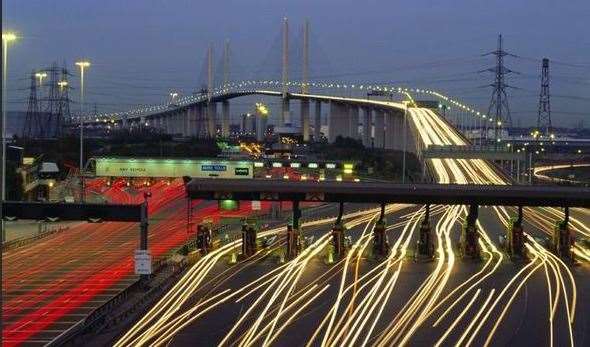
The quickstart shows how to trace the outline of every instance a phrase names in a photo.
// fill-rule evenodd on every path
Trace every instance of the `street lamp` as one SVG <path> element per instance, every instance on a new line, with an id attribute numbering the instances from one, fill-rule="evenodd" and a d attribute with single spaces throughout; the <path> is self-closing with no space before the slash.
<path id="1" fill-rule="evenodd" d="M 80 68 L 80 150 L 79 169 L 80 173 L 81 193 L 81 199 L 84 203 L 84 181 L 82 172 L 83 170 L 83 147 L 84 125 L 84 115 L 83 115 L 85 107 L 84 92 L 84 75 L 85 69 L 90 66 L 90 62 L 85 60 L 74 63 Z"/>
<path id="2" fill-rule="evenodd" d="M 62 81 L 60 81 L 57 83 L 60 88 L 60 92 L 63 92 L 64 88 L 68 86 L 68 82 L 64 80 Z"/>
<path id="3" fill-rule="evenodd" d="M 2 155 L 1 162 L 1 176 L 2 174 L 1 183 L 1 201 L 6 201 L 6 134 L 5 130 L 6 126 L 6 110 L 7 88 L 7 74 L 8 50 L 9 44 L 17 39 L 16 34 L 10 32 L 6 33 L 2 32 L 2 42 L 3 46 L 2 53 L 2 64 L 3 68 L 2 79 L 2 119 L 0 133 L 1 131 L 1 137 L 2 147 L 1 151 Z M 2 232 L 1 235 L 2 239 L 1 240 L 2 244 L 5 240 L 5 233 L 4 222 L 2 218 L 1 225 Z"/>
<path id="4" fill-rule="evenodd" d="M 47 73 L 45 72 L 39 72 L 35 74 L 35 77 L 39 79 L 39 87 L 42 87 L 42 83 L 43 79 L 47 77 Z"/>

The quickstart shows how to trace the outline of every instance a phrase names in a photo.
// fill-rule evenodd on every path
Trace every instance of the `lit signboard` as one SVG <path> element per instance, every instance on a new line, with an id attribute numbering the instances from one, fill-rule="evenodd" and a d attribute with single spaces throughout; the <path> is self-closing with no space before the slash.
<path id="1" fill-rule="evenodd" d="M 96 176 L 101 177 L 180 177 L 187 176 L 195 178 L 253 178 L 253 163 L 247 161 L 205 160 L 163 159 L 136 159 L 114 158 L 96 158 Z"/>

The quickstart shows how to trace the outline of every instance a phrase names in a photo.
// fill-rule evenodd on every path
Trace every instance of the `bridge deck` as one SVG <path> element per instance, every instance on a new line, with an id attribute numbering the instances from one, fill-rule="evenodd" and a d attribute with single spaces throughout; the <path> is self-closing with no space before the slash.
<path id="1" fill-rule="evenodd" d="M 485 205 L 579 207 L 590 208 L 590 188 L 545 186 L 503 185 L 406 184 L 361 182 L 317 182 L 313 181 L 295 182 L 276 180 L 192 179 L 187 186 L 188 197 L 216 200 L 232 199 L 239 200 L 287 200 L 370 203 L 408 203 L 412 204 Z"/>

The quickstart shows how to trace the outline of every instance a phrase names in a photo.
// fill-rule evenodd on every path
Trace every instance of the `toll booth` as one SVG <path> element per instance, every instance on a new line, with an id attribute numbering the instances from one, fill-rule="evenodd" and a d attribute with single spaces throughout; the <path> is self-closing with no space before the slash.
<path id="1" fill-rule="evenodd" d="M 463 258 L 470 259 L 480 259 L 480 253 L 478 241 L 479 238 L 476 226 L 476 224 L 478 213 L 478 205 L 471 205 L 469 211 L 468 215 L 462 228 L 460 240 L 459 244 L 460 246 L 460 252 Z"/>
<path id="2" fill-rule="evenodd" d="M 385 257 L 388 255 L 390 247 L 387 238 L 385 231 L 386 227 L 386 222 L 382 219 L 376 222 L 373 232 L 374 239 L 373 240 L 373 255 L 380 257 Z"/>
<path id="3" fill-rule="evenodd" d="M 332 244 L 334 248 L 334 253 L 338 259 L 345 255 L 345 251 L 344 238 L 345 228 L 342 222 L 336 222 L 332 230 Z"/>
<path id="4" fill-rule="evenodd" d="M 416 260 L 428 260 L 434 258 L 434 244 L 431 231 L 430 220 L 429 216 L 430 214 L 430 207 L 431 206 L 427 205 L 425 215 L 423 220 L 421 223 L 419 231 L 419 238 L 417 244 L 417 251 L 415 256 Z"/>
<path id="5" fill-rule="evenodd" d="M 572 246 L 574 242 L 573 237 L 569 229 L 568 222 L 565 220 L 556 223 L 554 230 L 552 239 L 553 243 L 553 249 L 556 254 L 560 257 L 567 260 L 574 261 L 574 255 L 572 250 Z"/>
<path id="6" fill-rule="evenodd" d="M 247 219 L 243 221 L 241 232 L 242 230 L 242 256 L 249 257 L 255 254 L 257 250 L 256 237 L 257 239 L 257 231 L 256 220 Z"/>
<path id="7" fill-rule="evenodd" d="M 525 257 L 524 238 L 524 233 L 522 225 L 522 205 L 518 210 L 518 217 L 510 219 L 508 227 L 506 231 L 506 237 L 505 250 L 512 258 L 517 257 Z"/>
<path id="8" fill-rule="evenodd" d="M 196 242 L 197 248 L 203 250 L 205 253 L 211 249 L 211 244 L 212 234 L 211 225 L 207 223 L 201 223 L 197 225 Z"/>
<path id="9" fill-rule="evenodd" d="M 293 223 L 289 223 L 287 226 L 286 241 L 287 250 L 286 251 L 286 255 L 288 259 L 294 259 L 299 253 L 301 247 L 300 242 L 300 234 L 299 229 L 296 229 L 293 225 Z"/>

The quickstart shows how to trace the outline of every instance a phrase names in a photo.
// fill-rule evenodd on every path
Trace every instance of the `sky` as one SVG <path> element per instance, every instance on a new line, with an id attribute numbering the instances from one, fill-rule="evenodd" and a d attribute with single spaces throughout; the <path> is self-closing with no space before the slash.
<path id="1" fill-rule="evenodd" d="M 508 83 L 516 87 L 507 91 L 514 125 L 529 125 L 536 121 L 540 83 L 540 61 L 544 56 L 550 59 L 553 124 L 590 127 L 590 31 L 588 24 L 590 1 L 506 0 L 407 1 L 383 0 L 249 0 L 219 1 L 159 0 L 58 0 L 4 0 L 3 5 L 3 30 L 16 31 L 20 38 L 9 49 L 8 80 L 9 110 L 26 110 L 30 71 L 50 66 L 54 61 L 71 68 L 71 97 L 77 101 L 79 97 L 79 76 L 72 62 L 82 58 L 89 59 L 92 64 L 86 75 L 87 102 L 102 112 L 123 111 L 139 104 L 158 104 L 166 101 L 171 90 L 190 95 L 204 82 L 207 46 L 213 44 L 217 63 L 225 40 L 231 40 L 231 80 L 258 78 L 280 79 L 280 31 L 283 17 L 289 18 L 291 43 L 291 78 L 300 79 L 301 26 L 307 18 L 311 27 L 311 79 L 319 81 L 376 82 L 400 86 L 434 89 L 487 112 L 490 100 L 493 75 L 479 71 L 494 66 L 493 57 L 481 55 L 495 49 L 498 34 L 503 34 L 505 49 L 518 57 L 506 57 L 506 66 L 520 73 L 508 77 Z M 251 100 L 235 101 L 232 113 L 238 113 L 250 108 Z"/>

